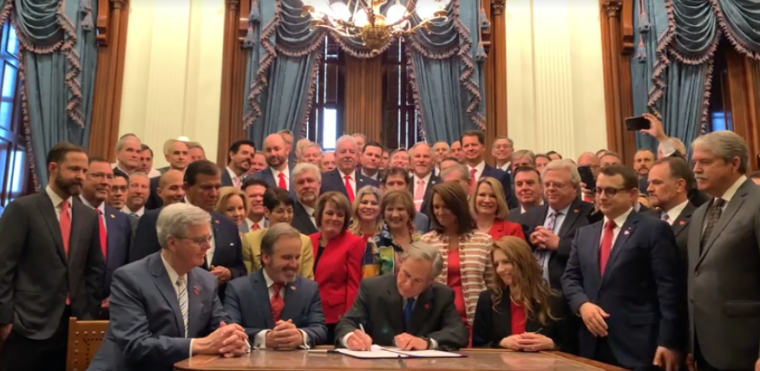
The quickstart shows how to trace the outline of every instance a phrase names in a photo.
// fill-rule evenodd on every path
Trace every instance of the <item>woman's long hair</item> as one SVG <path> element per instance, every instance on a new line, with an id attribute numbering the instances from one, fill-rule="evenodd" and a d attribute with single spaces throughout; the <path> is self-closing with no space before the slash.
<path id="1" fill-rule="evenodd" d="M 350 222 L 349 231 L 353 234 L 360 237 L 363 237 L 362 223 L 358 214 L 358 210 L 360 206 L 362 198 L 367 195 L 373 195 L 377 200 L 379 209 L 383 198 L 383 193 L 379 188 L 371 186 L 364 186 L 359 190 L 354 199 L 352 207 L 352 217 Z M 374 234 L 380 233 L 384 221 L 382 208 L 376 217 L 375 224 L 376 224 Z"/>
<path id="2" fill-rule="evenodd" d="M 524 307 L 528 318 L 536 320 L 543 325 L 547 325 L 551 321 L 555 321 L 559 319 L 551 313 L 551 303 L 554 297 L 558 296 L 557 292 L 551 289 L 548 283 L 543 278 L 542 268 L 538 265 L 529 245 L 523 239 L 512 236 L 505 236 L 494 242 L 491 254 L 492 263 L 495 250 L 500 251 L 506 255 L 507 259 L 513 266 L 512 274 L 512 284 L 510 290 L 510 298 L 506 298 Z M 503 281 L 497 277 L 492 296 L 493 309 L 497 311 L 502 301 L 506 287 Z M 494 261 L 494 270 L 496 266 Z"/>

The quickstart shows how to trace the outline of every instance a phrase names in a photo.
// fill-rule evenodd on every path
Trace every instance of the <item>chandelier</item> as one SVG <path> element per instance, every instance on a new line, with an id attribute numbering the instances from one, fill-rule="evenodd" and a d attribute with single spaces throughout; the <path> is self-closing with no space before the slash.
<path id="1" fill-rule="evenodd" d="M 396 37 L 412 34 L 419 29 L 423 28 L 427 29 L 432 21 L 447 19 L 446 8 L 452 0 L 418 0 L 414 9 L 401 4 L 398 0 L 356 0 L 352 9 L 352 0 L 347 0 L 347 3 L 342 0 L 302 0 L 304 15 L 311 15 L 312 26 L 329 29 L 341 37 L 358 40 L 374 54 L 379 53 L 380 49 Z M 381 11 L 381 7 L 389 1 L 396 1 L 384 15 Z M 412 27 L 410 20 L 415 14 L 421 21 L 416 25 Z"/>

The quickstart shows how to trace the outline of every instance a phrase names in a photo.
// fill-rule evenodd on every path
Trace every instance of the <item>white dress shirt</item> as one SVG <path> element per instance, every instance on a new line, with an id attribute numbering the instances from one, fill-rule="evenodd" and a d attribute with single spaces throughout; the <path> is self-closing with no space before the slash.
<path id="1" fill-rule="evenodd" d="M 319 229 L 319 228 L 316 223 L 316 219 L 315 214 L 316 210 L 313 208 L 302 203 L 300 204 L 302 205 L 309 216 L 312 222 L 317 229 Z"/>
<path id="2" fill-rule="evenodd" d="M 506 172 L 508 172 L 511 167 L 511 161 L 501 166 L 497 166 L 497 168 Z"/>
<path id="3" fill-rule="evenodd" d="M 227 166 L 226 169 L 232 181 L 232 185 L 237 187 L 242 186 L 242 181 L 241 177 L 237 176 L 235 172 Z"/>
<path id="4" fill-rule="evenodd" d="M 611 251 L 615 244 L 617 238 L 623 226 L 631 212 L 633 212 L 633 208 L 629 208 L 628 210 L 619 216 L 614 219 L 615 227 L 613 230 L 613 236 L 611 244 L 610 251 Z M 602 227 L 602 233 L 600 237 L 600 246 L 602 240 L 604 237 L 604 227 L 610 219 L 605 216 Z"/>
<path id="5" fill-rule="evenodd" d="M 249 232 L 254 230 L 253 228 L 254 224 L 258 225 L 258 229 L 262 229 L 267 228 L 267 220 L 264 216 L 259 222 L 255 222 L 253 221 L 248 217 L 246 217 L 245 221 L 248 227 Z"/>
<path id="6" fill-rule="evenodd" d="M 349 177 L 349 182 L 355 196 L 358 192 L 358 190 L 356 186 L 356 172 L 355 170 L 350 173 L 346 174 L 345 174 L 339 169 L 338 169 L 340 177 L 341 177 L 341 184 L 345 185 L 345 176 L 348 175 Z"/>
<path id="7" fill-rule="evenodd" d="M 64 200 L 48 186 L 47 186 L 45 190 L 52 202 L 58 220 L 60 223 L 61 209 L 61 204 Z M 69 204 L 69 216 L 71 216 L 72 202 L 73 198 L 69 197 L 67 200 Z"/>
<path id="8" fill-rule="evenodd" d="M 485 161 L 481 161 L 479 164 L 474 167 L 474 168 L 468 165 L 467 167 L 468 171 L 468 174 L 471 173 L 472 169 L 476 169 L 474 180 L 472 181 L 477 181 L 482 176 L 485 166 Z"/>
<path id="9" fill-rule="evenodd" d="M 179 289 L 176 284 L 176 283 L 180 276 L 167 261 L 162 254 L 160 254 L 162 262 L 168 274 L 171 285 L 174 290 L 176 295 L 178 308 L 179 308 Z M 192 357 L 193 343 L 195 339 L 191 339 L 190 343 L 189 356 Z M 188 304 L 188 320 L 193 317 L 190 315 L 190 307 Z M 184 281 L 188 284 L 187 278 L 188 278 L 186 273 L 181 277 L 184 277 Z M 185 334 L 185 338 L 187 338 L 187 334 Z M 190 325 L 188 322 L 188 329 Z"/>
<path id="10" fill-rule="evenodd" d="M 687 200 L 680 204 L 672 208 L 665 213 L 668 215 L 668 219 L 666 222 L 672 226 L 674 222 L 679 216 L 689 202 L 688 198 Z"/>
<path id="11" fill-rule="evenodd" d="M 79 198 L 85 206 L 89 207 L 89 208 L 98 210 L 100 215 L 99 216 L 101 219 L 103 223 L 105 229 L 107 234 L 107 222 L 105 212 L 105 204 L 103 201 L 97 208 L 92 205 L 80 194 Z"/>
<path id="12" fill-rule="evenodd" d="M 284 176 L 286 185 L 286 190 L 290 191 L 290 172 L 288 166 L 286 166 L 283 171 L 280 171 L 270 167 L 270 169 L 272 173 L 274 178 L 275 186 L 279 186 L 279 175 L 281 172 Z"/>
<path id="13" fill-rule="evenodd" d="M 266 329 L 259 332 L 255 335 L 253 347 L 255 349 L 266 349 L 266 335 L 273 330 Z M 270 302 L 275 293 L 274 286 L 275 282 L 269 277 L 265 270 L 262 270 L 263 275 L 267 286 L 269 297 Z M 302 334 L 304 342 L 299 348 L 304 349 L 309 349 L 308 340 L 308 335 L 305 331 L 298 329 Z M 281 288 L 279 294 L 284 302 L 285 296 L 286 288 L 290 284 L 284 284 Z"/>
<path id="14" fill-rule="evenodd" d="M 129 215 L 134 214 L 139 217 L 141 217 L 143 216 L 145 211 L 145 207 L 143 206 L 139 209 L 137 211 L 133 211 L 131 210 L 126 206 L 124 206 L 121 211 L 126 214 Z"/>
<path id="15" fill-rule="evenodd" d="M 742 175 L 737 181 L 728 188 L 720 198 L 724 200 L 724 204 L 721 211 L 725 211 L 726 208 L 735 195 L 738 190 L 743 183 L 747 180 L 746 176 Z"/>
<path id="16" fill-rule="evenodd" d="M 159 177 L 162 175 L 161 172 L 154 168 L 153 169 L 152 167 L 148 173 L 148 177 L 151 178 Z"/>

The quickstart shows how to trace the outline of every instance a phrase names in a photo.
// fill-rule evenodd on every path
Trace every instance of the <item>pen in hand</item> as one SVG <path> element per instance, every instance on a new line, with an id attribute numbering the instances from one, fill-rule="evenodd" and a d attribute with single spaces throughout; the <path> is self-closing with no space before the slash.
<path id="1" fill-rule="evenodd" d="M 359 326 L 362 333 L 363 334 L 365 335 L 365 340 L 366 338 L 366 334 L 365 330 L 363 326 L 364 325 L 360 323 Z M 363 350 L 367 351 L 371 350 L 371 345 L 367 345 L 367 348 Z M 364 344 L 364 341 L 363 342 Z"/>

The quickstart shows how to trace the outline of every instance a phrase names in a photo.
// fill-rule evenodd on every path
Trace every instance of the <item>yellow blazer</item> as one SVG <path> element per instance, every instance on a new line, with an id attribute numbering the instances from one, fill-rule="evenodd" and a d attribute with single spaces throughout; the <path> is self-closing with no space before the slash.
<path id="1" fill-rule="evenodd" d="M 243 261 L 249 274 L 262 268 L 260 259 L 261 253 L 261 244 L 264 233 L 268 229 L 264 228 L 258 230 L 249 232 L 243 235 L 242 242 L 242 249 Z M 310 238 L 302 234 L 300 235 L 302 246 L 299 267 L 299 275 L 314 280 L 314 266 L 313 247 Z"/>

